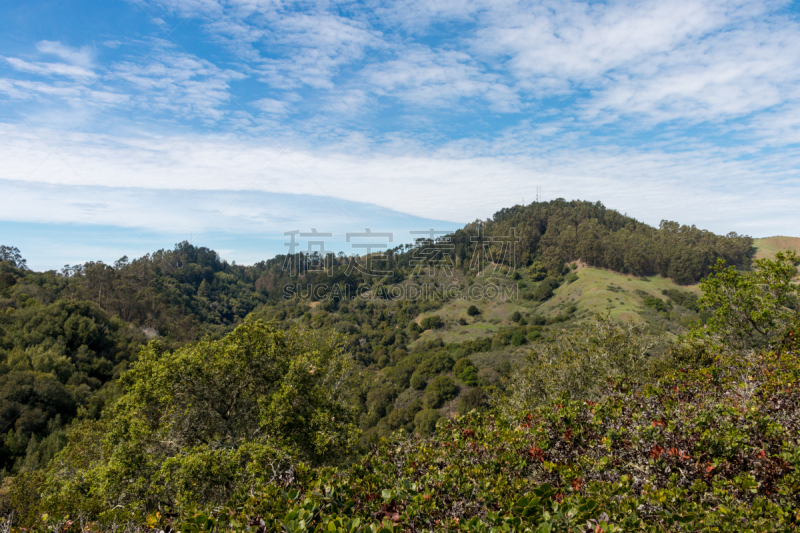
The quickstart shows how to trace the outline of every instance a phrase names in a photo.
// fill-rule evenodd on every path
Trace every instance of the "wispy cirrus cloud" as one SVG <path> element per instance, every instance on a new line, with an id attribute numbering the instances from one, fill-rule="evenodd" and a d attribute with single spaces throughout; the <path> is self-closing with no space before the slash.
<path id="1" fill-rule="evenodd" d="M 28 62 L 18 58 L 5 58 L 12 68 L 18 71 L 46 76 L 63 76 L 81 79 L 95 77 L 95 73 L 90 69 L 74 65 L 60 63 L 38 62 Z"/>
<path id="2" fill-rule="evenodd" d="M 93 65 L 93 61 L 94 55 L 93 51 L 90 47 L 86 46 L 78 48 L 68 46 L 58 41 L 52 41 L 44 40 L 36 43 L 36 48 L 40 53 L 48 55 L 54 55 L 60 58 L 70 64 L 90 69 Z"/>
<path id="3" fill-rule="evenodd" d="M 520 102 L 519 96 L 514 89 L 506 84 L 500 74 L 487 72 L 474 62 L 468 54 L 453 50 L 435 50 L 428 47 L 415 46 L 404 49 L 397 59 L 386 61 L 372 69 L 369 74 L 369 82 L 379 94 L 392 96 L 406 103 L 424 107 L 436 107 L 456 105 L 463 99 L 471 99 L 475 98 L 488 102 L 491 111 L 512 112 L 519 110 Z"/>
<path id="4" fill-rule="evenodd" d="M 166 111 L 183 117 L 215 120 L 223 117 L 225 113 L 221 108 L 227 104 L 230 98 L 230 82 L 245 78 L 245 74 L 229 69 L 223 69 L 208 61 L 170 47 L 153 55 L 145 65 L 126 61 L 112 65 L 108 76 L 122 81 L 138 108 L 151 111 Z"/>

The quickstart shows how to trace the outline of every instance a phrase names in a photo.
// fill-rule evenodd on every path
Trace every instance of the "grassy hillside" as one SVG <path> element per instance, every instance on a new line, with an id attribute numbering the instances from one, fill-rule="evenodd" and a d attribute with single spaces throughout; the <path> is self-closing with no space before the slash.
<path id="1" fill-rule="evenodd" d="M 525 317 L 537 315 L 552 320 L 567 314 L 579 320 L 593 317 L 597 313 L 610 311 L 612 317 L 618 320 L 644 324 L 653 324 L 673 332 L 679 332 L 689 326 L 688 319 L 697 319 L 699 315 L 686 309 L 680 309 L 674 305 L 665 314 L 645 305 L 644 301 L 647 296 L 661 299 L 668 308 L 671 300 L 663 291 L 671 291 L 699 295 L 699 285 L 682 286 L 669 279 L 658 276 L 638 277 L 592 267 L 578 261 L 573 272 L 578 279 L 555 288 L 551 298 L 543 302 L 524 300 L 526 291 L 537 286 L 526 273 L 514 282 L 519 286 L 520 298 L 469 301 L 459 300 L 448 302 L 441 308 L 420 314 L 415 320 L 418 324 L 427 316 L 438 315 L 445 321 L 445 328 L 423 332 L 418 342 L 440 339 L 447 343 L 494 336 L 502 327 L 509 327 L 514 325 L 510 317 L 517 311 Z M 482 312 L 477 317 L 469 317 L 466 312 L 470 305 L 475 305 Z M 499 275 L 486 281 L 501 282 Z M 459 325 L 459 319 L 467 320 L 467 325 Z"/>
<path id="2" fill-rule="evenodd" d="M 756 249 L 755 259 L 760 259 L 765 258 L 770 259 L 774 259 L 776 253 L 780 251 L 792 250 L 800 254 L 800 238 L 796 237 L 778 236 L 755 239 L 753 244 Z"/>

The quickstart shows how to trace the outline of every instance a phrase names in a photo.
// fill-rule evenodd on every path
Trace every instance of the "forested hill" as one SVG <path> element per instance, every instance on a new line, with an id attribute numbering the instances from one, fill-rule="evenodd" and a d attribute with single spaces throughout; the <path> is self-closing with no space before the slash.
<path id="1" fill-rule="evenodd" d="M 359 408 L 364 439 L 375 440 L 402 425 L 411 431 L 427 431 L 438 418 L 445 396 L 450 403 L 480 403 L 527 344 L 548 339 L 559 327 L 571 327 L 607 307 L 660 333 L 679 333 L 702 318 L 694 295 L 668 281 L 643 278 L 658 273 L 684 285 L 701 279 L 718 257 L 747 270 L 753 253 L 752 239 L 731 234 L 723 236 L 666 221 L 657 229 L 595 203 L 558 200 L 501 210 L 491 220 L 472 223 L 443 239 L 452 244 L 452 277 L 430 279 L 419 273 L 419 258 L 441 244 L 422 240 L 416 248 L 405 244 L 388 251 L 378 269 L 393 273 L 378 279 L 352 267 L 352 260 L 343 255 L 327 257 L 330 267 L 326 273 L 304 271 L 301 278 L 286 269 L 285 255 L 249 266 L 225 262 L 214 251 L 185 242 L 131 261 L 126 256 L 112 264 L 90 262 L 50 272 L 31 272 L 16 248 L 0 247 L 0 443 L 0 477 L 42 467 L 64 445 L 67 426 L 77 420 L 95 419 L 120 392 L 118 378 L 136 360 L 141 346 L 154 337 L 168 351 L 209 336 L 219 339 L 250 315 L 272 321 L 285 331 L 295 327 L 346 334 L 348 348 L 366 371 Z M 519 287 L 518 299 L 506 302 L 433 299 L 394 299 L 379 290 L 384 285 L 421 283 L 470 285 L 487 280 L 472 269 L 475 253 L 489 248 L 492 262 L 516 264 L 513 280 Z M 303 298 L 285 300 L 285 285 L 318 283 L 348 288 L 351 299 L 361 284 L 371 285 L 374 298 L 345 302 L 338 298 L 315 303 Z M 414 419 L 422 407 L 425 382 L 455 373 L 464 385 L 437 399 L 430 393 L 420 422 Z M 514 254 L 502 254 L 503 239 L 513 229 L 518 240 Z M 455 360 L 475 353 L 475 365 L 455 368 Z M 576 260 L 609 270 L 602 271 L 575 264 Z M 299 260 L 301 270 L 309 264 Z"/>
<path id="2" fill-rule="evenodd" d="M 456 233 L 455 240 L 460 248 L 468 248 L 471 236 L 481 230 L 488 235 L 508 235 L 513 227 L 520 240 L 518 246 L 518 260 L 524 265 L 540 259 L 548 269 L 554 269 L 558 265 L 580 259 L 592 266 L 638 275 L 661 275 L 681 284 L 697 282 L 708 274 L 719 257 L 738 267 L 747 267 L 755 252 L 752 239 L 732 232 L 724 236 L 675 222 L 662 221 L 658 229 L 603 206 L 600 202 L 573 201 L 569 202 L 559 199 L 551 202 L 536 203 L 504 209 L 485 222 L 474 222 Z"/>
<path id="3" fill-rule="evenodd" d="M 37 273 L 14 267 L 14 261 L 6 262 L 0 283 L 0 293 L 20 294 L 46 304 L 62 299 L 91 301 L 126 322 L 181 342 L 197 339 L 207 333 L 220 334 L 266 301 L 278 301 L 284 296 L 281 287 L 298 280 L 284 268 L 287 258 L 281 255 L 248 267 L 222 261 L 215 251 L 181 242 L 172 250 L 162 250 L 131 261 L 125 256 L 111 265 L 95 262 L 66 267 L 60 272 Z M 485 245 L 487 239 L 515 234 L 518 238 L 514 255 L 502 252 L 502 242 L 487 245 L 495 261 L 511 264 L 522 270 L 534 265 L 542 272 L 559 276 L 565 264 L 580 260 L 591 266 L 638 276 L 660 275 L 681 284 L 697 282 L 709 273 L 711 267 L 719 257 L 738 267 L 747 269 L 755 252 L 752 238 L 731 233 L 723 237 L 691 226 L 665 221 L 655 228 L 597 203 L 559 200 L 502 209 L 487 221 L 476 221 L 444 238 L 454 245 L 451 255 L 453 266 L 468 276 L 476 249 Z M 382 268 L 394 274 L 382 283 L 398 283 L 411 276 L 421 254 L 406 244 L 388 251 Z M 348 257 L 328 257 L 333 266 L 325 280 L 354 288 L 363 282 L 375 283 L 375 278 L 349 267 Z M 305 271 L 305 281 L 313 282 L 316 274 Z M 428 240 L 421 245 L 433 246 Z"/>

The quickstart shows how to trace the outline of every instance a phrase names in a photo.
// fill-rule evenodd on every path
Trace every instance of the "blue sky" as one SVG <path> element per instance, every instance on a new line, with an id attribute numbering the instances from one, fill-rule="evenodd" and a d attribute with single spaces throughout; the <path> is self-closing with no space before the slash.
<path id="1" fill-rule="evenodd" d="M 5 0 L 0 11 L 0 243 L 19 247 L 34 269 L 57 268 L 66 263 L 134 257 L 185 239 L 220 250 L 224 258 L 247 264 L 283 251 L 283 231 L 316 229 L 334 233 L 333 246 L 347 251 L 345 231 L 394 231 L 396 243 L 410 241 L 408 231 L 432 227 L 450 229 L 523 201 L 530 202 L 540 186 L 545 200 L 557 198 L 596 200 L 651 224 L 667 218 L 722 233 L 734 231 L 755 236 L 799 235 L 800 23 L 796 4 L 766 1 L 527 2 L 506 0 L 413 0 L 405 2 L 284 2 L 261 0 L 111 0 L 104 2 Z"/>

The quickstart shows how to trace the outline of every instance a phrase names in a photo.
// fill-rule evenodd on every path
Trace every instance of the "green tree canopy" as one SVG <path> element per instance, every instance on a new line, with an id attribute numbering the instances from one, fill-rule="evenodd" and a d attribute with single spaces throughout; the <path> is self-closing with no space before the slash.
<path id="1" fill-rule="evenodd" d="M 328 464 L 351 452 L 358 436 L 354 423 L 355 413 L 348 402 L 353 369 L 350 356 L 343 351 L 337 338 L 325 340 L 298 331 L 284 332 L 260 321 L 249 321 L 219 341 L 207 340 L 170 352 L 154 341 L 141 351 L 140 358 L 122 378 L 126 392 L 101 423 L 107 428 L 101 447 L 93 447 L 98 455 L 76 473 L 70 459 L 77 453 L 73 446 L 83 446 L 83 436 L 73 434 L 65 451 L 57 457 L 51 468 L 50 490 L 54 501 L 70 501 L 74 512 L 78 495 L 89 493 L 109 508 L 117 504 L 147 511 L 171 503 L 187 504 L 226 500 L 236 490 L 271 481 L 291 479 L 298 463 Z M 76 485 L 74 479 L 84 479 L 83 487 Z"/>
<path id="2" fill-rule="evenodd" d="M 632 379 L 648 373 L 648 354 L 656 342 L 635 324 L 616 324 L 608 313 L 596 315 L 593 322 L 583 324 L 575 330 L 562 330 L 556 333 L 552 342 L 537 345 L 526 357 L 526 364 L 515 370 L 511 378 L 508 397 L 503 400 L 506 409 L 510 412 L 521 412 L 533 406 L 551 401 L 565 394 L 574 399 L 588 399 L 595 400 L 603 395 L 610 378 Z"/>
<path id="3" fill-rule="evenodd" d="M 795 265 L 799 257 L 792 251 L 776 253 L 776 260 L 756 259 L 754 272 L 741 272 L 731 266 L 727 268 L 724 260 L 719 260 L 712 274 L 701 282 L 702 296 L 699 301 L 699 305 L 714 312 L 708 323 L 708 333 L 722 338 L 728 343 L 747 345 L 768 340 L 780 334 L 792 321 L 797 319 L 800 308 L 800 285 L 792 281 L 797 272 Z"/>

